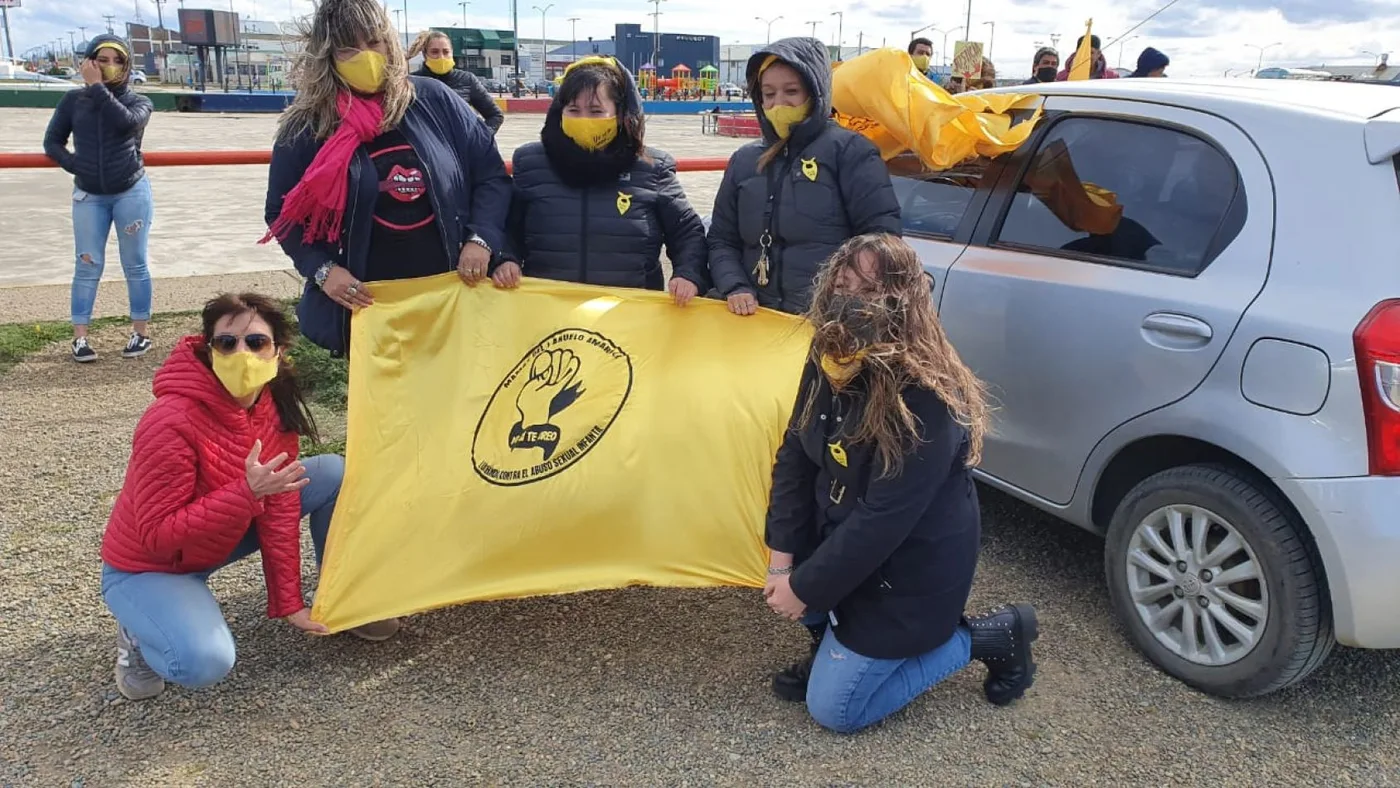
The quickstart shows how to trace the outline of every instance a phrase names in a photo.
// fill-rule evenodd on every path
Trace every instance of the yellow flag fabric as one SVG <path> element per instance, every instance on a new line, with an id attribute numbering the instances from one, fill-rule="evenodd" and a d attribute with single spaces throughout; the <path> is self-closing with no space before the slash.
<path id="1" fill-rule="evenodd" d="M 1086 30 L 1074 56 L 1074 61 L 1067 76 L 1067 81 L 1090 80 L 1093 65 L 1092 44 L 1092 18 L 1086 21 Z"/>
<path id="2" fill-rule="evenodd" d="M 905 50 L 883 47 L 847 61 L 832 76 L 833 105 L 839 123 L 870 138 L 886 161 L 907 151 L 913 151 L 929 168 L 946 169 L 975 155 L 991 157 L 1015 150 L 1028 139 L 1040 115 L 1038 96 L 1029 94 L 951 95 L 921 73 Z M 1037 107 L 1033 117 L 1013 126 L 1009 111 Z"/>
<path id="3" fill-rule="evenodd" d="M 665 294 L 525 279 L 517 290 L 500 290 L 488 283 L 469 288 L 447 273 L 439 277 L 370 284 L 376 302 L 354 317 L 351 344 L 346 474 L 335 511 L 312 615 L 332 630 L 464 602 L 645 585 L 677 587 L 763 586 L 767 556 L 762 536 L 773 461 L 791 410 L 812 334 L 800 318 L 768 311 L 749 317 L 734 317 L 720 301 L 699 299 L 680 309 Z"/>

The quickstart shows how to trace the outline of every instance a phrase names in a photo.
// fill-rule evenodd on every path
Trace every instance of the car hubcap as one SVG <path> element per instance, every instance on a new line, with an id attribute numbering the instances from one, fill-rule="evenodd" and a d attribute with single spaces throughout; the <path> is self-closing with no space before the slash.
<path id="1" fill-rule="evenodd" d="M 1137 613 L 1157 641 L 1177 655 L 1196 664 L 1222 667 L 1244 658 L 1260 641 L 1268 619 L 1268 591 L 1263 569 L 1249 544 L 1230 523 L 1207 509 L 1176 504 L 1153 511 L 1135 528 L 1126 555 L 1127 585 Z"/>

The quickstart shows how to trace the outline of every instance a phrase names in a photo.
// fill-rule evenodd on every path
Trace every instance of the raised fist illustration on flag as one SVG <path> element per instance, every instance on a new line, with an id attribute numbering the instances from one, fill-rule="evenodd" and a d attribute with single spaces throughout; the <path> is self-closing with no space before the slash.
<path id="1" fill-rule="evenodd" d="M 533 359 L 528 378 L 517 397 L 516 404 L 519 419 L 511 430 L 510 443 L 512 449 L 540 448 L 544 450 L 543 460 L 549 460 L 560 442 L 561 429 L 553 423 L 553 418 L 574 403 L 583 394 L 582 381 L 578 380 L 581 364 L 577 355 L 571 350 L 560 348 L 541 352 Z"/>

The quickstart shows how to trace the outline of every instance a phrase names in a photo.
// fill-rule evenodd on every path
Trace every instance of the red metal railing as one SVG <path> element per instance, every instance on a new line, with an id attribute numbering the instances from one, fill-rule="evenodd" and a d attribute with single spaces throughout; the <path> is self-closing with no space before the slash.
<path id="1" fill-rule="evenodd" d="M 271 150 L 224 151 L 152 151 L 143 153 L 146 166 L 204 166 L 269 164 L 271 157 Z M 0 169 L 54 168 L 58 165 L 43 153 L 0 153 Z M 724 158 L 694 158 L 677 160 L 677 170 L 683 172 L 703 172 L 722 171 L 726 168 L 728 160 Z M 508 171 L 511 165 L 507 162 Z"/>

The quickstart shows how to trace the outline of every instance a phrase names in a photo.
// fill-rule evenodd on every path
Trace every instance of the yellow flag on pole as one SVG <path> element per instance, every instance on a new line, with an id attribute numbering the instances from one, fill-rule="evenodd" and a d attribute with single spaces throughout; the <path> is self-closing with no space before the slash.
<path id="1" fill-rule="evenodd" d="M 1092 18 L 1086 21 L 1086 31 L 1077 48 L 1072 66 L 1067 77 L 1067 81 L 1090 80 L 1093 63 L 1092 46 Z"/>
<path id="2" fill-rule="evenodd" d="M 767 556 L 762 535 L 773 461 L 794 401 L 811 333 L 799 318 L 766 311 L 745 319 L 729 314 L 723 302 L 699 299 L 680 309 L 665 294 L 525 279 L 518 290 L 463 286 L 453 273 L 437 277 L 373 284 L 375 303 L 354 317 L 351 346 L 346 470 L 315 598 L 313 617 L 335 632 L 381 619 L 465 602 L 645 585 L 678 587 L 763 586 Z"/>

